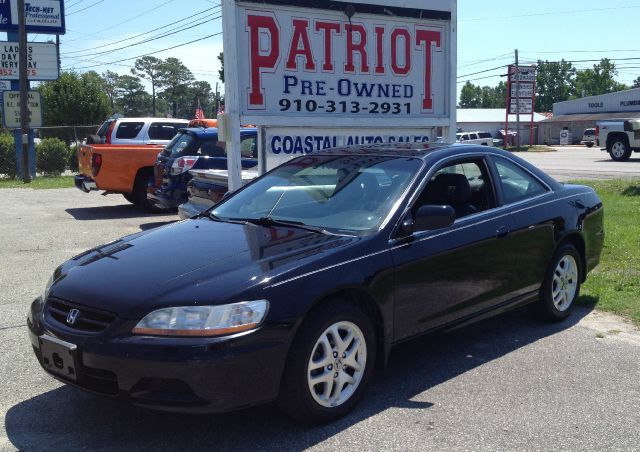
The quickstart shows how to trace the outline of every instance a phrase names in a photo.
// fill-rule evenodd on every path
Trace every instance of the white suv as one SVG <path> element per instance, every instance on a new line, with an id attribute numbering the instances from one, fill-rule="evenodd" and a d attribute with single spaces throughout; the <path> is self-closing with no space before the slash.
<path id="1" fill-rule="evenodd" d="M 103 123 L 96 133 L 96 135 L 91 135 L 87 141 L 90 144 L 98 144 L 102 143 L 111 144 L 168 144 L 172 138 L 176 135 L 179 130 L 188 127 L 189 121 L 180 119 L 166 118 L 110 118 Z"/>
<path id="2" fill-rule="evenodd" d="M 491 134 L 487 132 L 461 132 L 456 134 L 456 142 L 467 144 L 477 144 L 485 146 L 489 146 L 493 147 L 493 138 Z"/>

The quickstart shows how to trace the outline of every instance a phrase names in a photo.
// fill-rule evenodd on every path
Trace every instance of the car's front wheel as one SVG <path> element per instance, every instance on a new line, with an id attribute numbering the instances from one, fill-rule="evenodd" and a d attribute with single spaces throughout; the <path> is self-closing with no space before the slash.
<path id="1" fill-rule="evenodd" d="M 352 409 L 361 397 L 372 374 L 376 356 L 376 344 L 374 328 L 368 315 L 356 305 L 341 299 L 322 305 L 315 309 L 301 327 L 292 346 L 282 382 L 278 403 L 281 409 L 295 419 L 308 422 L 325 423 L 342 417 Z"/>
<path id="2" fill-rule="evenodd" d="M 539 300 L 532 307 L 534 313 L 544 320 L 555 321 L 561 321 L 569 316 L 579 295 L 581 278 L 580 257 L 578 252 L 572 244 L 564 244 L 556 251 L 548 269 L 540 291 Z"/>

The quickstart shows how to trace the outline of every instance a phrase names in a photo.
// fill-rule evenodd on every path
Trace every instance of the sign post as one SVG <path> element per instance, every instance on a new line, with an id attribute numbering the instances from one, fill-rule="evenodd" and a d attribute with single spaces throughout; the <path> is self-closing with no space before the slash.
<path id="1" fill-rule="evenodd" d="M 508 146 L 508 135 L 509 115 L 516 115 L 518 124 L 517 137 L 519 144 L 519 116 L 522 114 L 530 115 L 530 138 L 529 143 L 533 145 L 533 128 L 535 101 L 536 66 L 518 66 L 517 64 L 508 66 L 507 97 L 507 104 L 505 124 L 504 145 Z"/>
<path id="2" fill-rule="evenodd" d="M 0 0 L 0 31 L 7 32 L 8 42 L 0 43 L 0 78 L 11 80 L 10 89 L 20 92 L 21 119 L 19 128 L 14 129 L 18 173 L 22 173 L 24 182 L 29 182 L 36 171 L 35 163 L 34 134 L 30 127 L 29 105 L 30 101 L 29 88 L 29 80 L 54 80 L 58 78 L 59 70 L 58 58 L 54 56 L 54 65 L 49 61 L 52 48 L 57 54 L 57 47 L 42 43 L 32 43 L 27 46 L 27 33 L 54 34 L 59 35 L 65 33 L 64 0 L 31 0 L 27 3 L 23 0 Z M 41 49 L 44 56 L 40 57 Z"/>
<path id="3" fill-rule="evenodd" d="M 287 159 L 319 151 L 328 147 L 355 144 L 371 144 L 394 141 L 428 143 L 435 140 L 436 131 L 441 128 L 446 141 L 453 141 L 456 129 L 456 0 L 433 0 L 426 6 L 423 0 L 403 0 L 400 5 L 392 0 L 330 0 L 309 6 L 309 1 L 289 0 L 275 2 L 223 0 L 223 29 L 224 33 L 226 113 L 230 123 L 229 177 L 231 190 L 239 189 L 240 171 L 234 160 L 240 156 L 236 143 L 240 124 L 253 124 L 259 127 L 259 151 L 261 171 L 269 170 Z"/>

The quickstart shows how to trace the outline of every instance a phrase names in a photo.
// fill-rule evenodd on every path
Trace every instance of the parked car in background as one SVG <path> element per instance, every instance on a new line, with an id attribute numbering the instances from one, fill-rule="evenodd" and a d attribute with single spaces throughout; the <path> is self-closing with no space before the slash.
<path id="1" fill-rule="evenodd" d="M 168 144 L 181 128 L 188 127 L 189 120 L 166 118 L 110 118 L 104 122 L 98 130 L 95 135 L 90 135 L 87 140 L 87 144 L 157 144 L 161 145 Z"/>
<path id="2" fill-rule="evenodd" d="M 154 167 L 154 184 L 148 190 L 147 197 L 150 203 L 160 209 L 174 209 L 187 201 L 187 183 L 193 178 L 189 170 L 204 169 L 227 169 L 226 144 L 218 140 L 218 129 L 214 128 L 203 129 L 199 128 L 188 128 L 180 131 L 178 135 L 158 154 Z M 243 128 L 241 134 L 242 168 L 247 169 L 257 167 L 257 130 L 253 128 Z"/>
<path id="3" fill-rule="evenodd" d="M 640 119 L 614 119 L 610 120 L 597 121 L 596 136 L 600 146 L 604 146 L 604 150 L 608 152 L 613 160 L 618 161 L 624 161 L 628 160 L 633 152 L 640 152 Z"/>
<path id="4" fill-rule="evenodd" d="M 590 148 L 597 144 L 596 133 L 596 129 L 594 128 L 588 128 L 584 131 L 582 139 L 580 143 L 585 145 L 586 147 Z"/>
<path id="5" fill-rule="evenodd" d="M 124 145 L 102 144 L 81 144 L 77 151 L 79 170 L 79 174 L 75 176 L 75 186 L 86 193 L 97 190 L 102 190 L 106 193 L 120 193 L 130 202 L 147 211 L 154 210 L 153 205 L 147 201 L 147 188 L 154 182 L 154 174 L 153 170 L 158 154 L 163 148 L 159 145 Z"/>
<path id="6" fill-rule="evenodd" d="M 456 134 L 456 141 L 460 143 L 469 144 L 476 144 L 486 146 L 494 146 L 493 138 L 491 134 L 487 132 L 462 132 Z"/>
<path id="7" fill-rule="evenodd" d="M 604 241 L 603 206 L 593 188 L 560 183 L 511 153 L 482 146 L 419 145 L 386 145 L 327 150 L 290 160 L 238 190 L 199 217 L 138 233 L 79 254 L 56 269 L 42 295 L 32 303 L 27 320 L 30 344 L 43 370 L 63 382 L 103 396 L 118 397 L 140 406 L 173 411 L 216 412 L 238 409 L 273 400 L 296 420 L 326 423 L 347 414 L 361 399 L 376 366 L 385 364 L 393 345 L 430 332 L 452 329 L 529 303 L 535 315 L 554 322 L 569 318 L 588 273 L 598 264 Z"/>
<path id="8" fill-rule="evenodd" d="M 210 169 L 208 170 L 191 170 L 190 173 L 193 178 L 187 183 L 187 201 L 178 206 L 178 214 L 181 219 L 189 218 L 199 214 L 203 211 L 211 207 L 222 199 L 228 191 L 228 170 L 220 170 Z M 258 175 L 258 170 L 255 168 L 242 171 L 242 181 L 243 185 L 255 179 Z"/>

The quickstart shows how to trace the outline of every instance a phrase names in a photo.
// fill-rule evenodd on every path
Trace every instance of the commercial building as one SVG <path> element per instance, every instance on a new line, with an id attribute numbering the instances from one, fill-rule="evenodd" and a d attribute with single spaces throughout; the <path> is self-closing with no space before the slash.
<path id="1" fill-rule="evenodd" d="M 579 143 L 585 129 L 595 127 L 597 121 L 604 119 L 619 118 L 640 118 L 640 88 L 607 94 L 582 98 L 563 102 L 555 103 L 553 107 L 553 117 L 540 123 L 538 138 L 540 143 L 555 144 L 560 143 L 560 135 L 568 133 L 570 142 Z"/>

